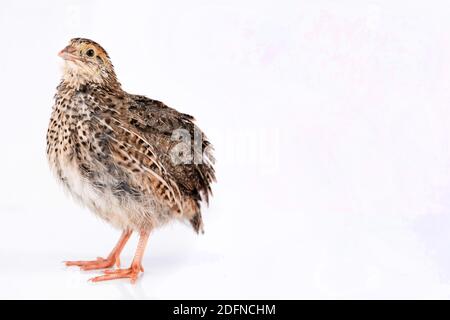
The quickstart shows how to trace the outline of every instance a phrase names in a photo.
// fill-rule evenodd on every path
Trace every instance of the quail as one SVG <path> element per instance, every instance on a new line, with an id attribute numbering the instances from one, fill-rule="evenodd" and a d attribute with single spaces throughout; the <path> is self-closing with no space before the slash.
<path id="1" fill-rule="evenodd" d="M 161 102 L 142 95 L 130 94 L 123 90 L 117 78 L 108 53 L 96 42 L 82 38 L 74 38 L 58 55 L 64 59 L 62 79 L 58 85 L 47 134 L 47 156 L 50 168 L 63 187 L 78 202 L 122 232 L 119 241 L 107 257 L 89 261 L 67 261 L 66 266 L 78 266 L 83 270 L 104 269 L 102 275 L 92 278 L 94 282 L 123 278 L 128 278 L 134 283 L 143 270 L 142 260 L 146 245 L 151 231 L 173 220 L 188 221 L 197 233 L 204 232 L 200 204 L 207 203 L 211 192 L 211 185 L 215 180 L 214 161 L 212 146 L 190 115 L 179 112 Z M 129 268 L 119 268 L 121 251 L 134 231 L 140 235 L 135 255 Z"/>

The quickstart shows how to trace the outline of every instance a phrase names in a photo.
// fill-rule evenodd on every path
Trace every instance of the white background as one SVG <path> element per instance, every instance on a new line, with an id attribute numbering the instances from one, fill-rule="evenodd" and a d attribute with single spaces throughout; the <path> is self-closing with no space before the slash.
<path id="1" fill-rule="evenodd" d="M 106 1 L 2 1 L 0 7 L 0 86 L 1 90 L 0 161 L 0 298 L 394 298 L 450 298 L 450 7 L 447 1 L 296 1 L 126 1 L 114 3 Z M 218 181 L 210 207 L 204 209 L 206 235 L 197 237 L 187 226 L 175 223 L 153 233 L 144 260 L 145 273 L 134 287 L 125 280 L 95 284 L 86 281 L 99 272 L 86 273 L 62 266 L 63 259 L 88 259 L 107 255 L 121 234 L 67 198 L 48 170 L 45 153 L 45 136 L 61 63 L 56 54 L 73 37 L 88 37 L 102 44 L 109 53 L 125 90 L 159 99 L 181 111 L 194 115 L 216 147 Z M 131 262 L 137 242 L 134 236 L 121 257 L 125 267 Z"/>

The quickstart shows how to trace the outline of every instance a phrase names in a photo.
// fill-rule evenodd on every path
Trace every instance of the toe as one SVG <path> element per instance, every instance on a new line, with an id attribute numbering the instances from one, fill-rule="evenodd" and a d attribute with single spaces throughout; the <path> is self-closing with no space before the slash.
<path id="1" fill-rule="evenodd" d="M 131 273 L 131 269 L 114 269 L 110 270 L 104 270 L 104 273 L 107 275 L 122 274 L 127 275 L 125 274 L 129 274 Z"/>
<path id="2" fill-rule="evenodd" d="M 129 268 L 127 269 L 120 269 L 108 270 L 104 270 L 104 275 L 92 278 L 90 281 L 95 282 L 105 281 L 124 278 L 129 278 L 131 281 L 131 283 L 135 283 L 140 273 L 140 271 L 133 268 Z"/>
<path id="3" fill-rule="evenodd" d="M 81 266 L 87 262 L 83 261 L 64 261 L 65 265 L 68 266 Z"/>
<path id="4" fill-rule="evenodd" d="M 91 282 L 98 282 L 112 280 L 124 278 L 128 278 L 128 275 L 124 274 L 106 274 L 104 275 L 95 277 L 90 279 Z"/>
<path id="5" fill-rule="evenodd" d="M 103 269 L 108 268 L 113 266 L 115 261 L 114 261 L 110 259 L 104 259 L 99 257 L 97 260 L 91 261 L 67 261 L 65 262 L 66 266 L 77 266 L 81 268 L 83 270 L 90 270 Z"/>

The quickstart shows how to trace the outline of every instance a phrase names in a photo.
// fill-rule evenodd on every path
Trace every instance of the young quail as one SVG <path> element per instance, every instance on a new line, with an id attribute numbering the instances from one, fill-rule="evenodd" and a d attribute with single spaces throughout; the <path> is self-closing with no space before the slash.
<path id="1" fill-rule="evenodd" d="M 134 230 L 140 234 L 137 250 L 130 268 L 105 270 L 103 275 L 93 278 L 93 282 L 129 277 L 133 283 L 143 270 L 141 262 L 150 231 L 174 219 L 189 221 L 196 232 L 202 231 L 201 201 L 208 202 L 208 197 L 211 193 L 211 184 L 215 179 L 210 143 L 195 124 L 192 116 L 177 111 L 156 100 L 125 92 L 118 81 L 108 54 L 100 45 L 90 39 L 74 38 L 58 55 L 64 59 L 63 76 L 58 88 L 47 134 L 47 154 L 50 168 L 64 187 L 77 201 L 86 206 L 97 215 L 122 231 L 120 240 L 108 256 L 91 261 L 67 261 L 66 266 L 79 266 L 83 270 L 106 269 L 120 264 L 119 255 Z"/>

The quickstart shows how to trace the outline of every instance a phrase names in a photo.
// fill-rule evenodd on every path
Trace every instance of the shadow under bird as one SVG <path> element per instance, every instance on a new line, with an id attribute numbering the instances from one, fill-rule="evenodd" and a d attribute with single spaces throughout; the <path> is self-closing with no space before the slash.
<path id="1" fill-rule="evenodd" d="M 134 283 L 143 269 L 141 262 L 151 230 L 175 219 L 189 221 L 197 233 L 203 231 L 201 211 L 201 202 L 208 202 L 208 197 L 211 193 L 211 183 L 216 180 L 213 165 L 212 147 L 201 131 L 194 123 L 194 118 L 169 107 L 159 101 L 125 92 L 118 81 L 108 54 L 99 44 L 89 39 L 75 38 L 58 55 L 64 59 L 63 77 L 58 87 L 47 134 L 47 154 L 50 168 L 64 187 L 77 201 L 86 206 L 97 215 L 122 231 L 119 241 L 108 256 L 91 261 L 67 261 L 66 266 L 78 266 L 85 270 L 106 269 L 103 275 L 92 278 L 94 282 L 128 277 Z M 120 264 L 120 254 L 130 236 L 135 230 L 140 236 L 137 249 L 130 268 L 112 268 Z"/>

